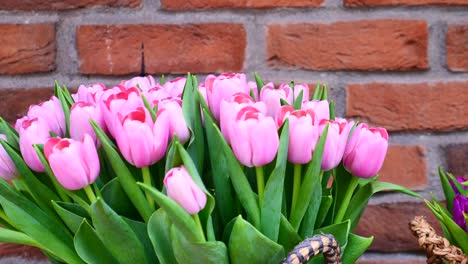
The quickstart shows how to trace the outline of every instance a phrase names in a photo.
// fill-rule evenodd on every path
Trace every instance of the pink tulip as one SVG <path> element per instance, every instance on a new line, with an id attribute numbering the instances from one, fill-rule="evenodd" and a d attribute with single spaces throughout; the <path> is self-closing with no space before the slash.
<path id="1" fill-rule="evenodd" d="M 159 111 L 161 115 L 167 115 L 168 122 L 169 128 L 169 138 L 172 140 L 176 134 L 181 143 L 184 143 L 188 141 L 190 137 L 190 131 L 187 126 L 182 110 L 182 100 L 177 98 L 172 98 L 170 99 L 166 99 L 160 102 L 158 106 Z"/>
<path id="2" fill-rule="evenodd" d="M 309 101 L 310 95 L 310 91 L 309 86 L 305 83 L 303 84 L 296 84 L 294 87 L 294 100 L 296 100 L 302 90 L 303 93 L 302 102 L 306 102 Z"/>
<path id="3" fill-rule="evenodd" d="M 264 114 L 266 114 L 266 106 L 263 102 L 259 102 L 255 103 L 253 99 L 248 95 L 244 93 L 235 93 L 231 98 L 222 100 L 220 110 L 220 125 L 221 131 L 227 142 L 230 143 L 230 137 L 229 132 L 230 134 L 231 127 L 234 122 L 238 112 L 244 107 L 249 105 L 254 107 Z"/>
<path id="4" fill-rule="evenodd" d="M 268 83 L 261 89 L 260 96 L 260 101 L 262 101 L 266 104 L 267 108 L 267 115 L 271 117 L 275 118 L 278 111 L 281 107 L 281 99 L 284 99 L 289 105 L 293 105 L 293 92 L 291 88 L 287 85 L 283 84 L 277 89 L 275 89 L 273 83 Z"/>
<path id="5" fill-rule="evenodd" d="M 72 94 L 72 98 L 73 98 L 75 102 L 79 102 L 96 103 L 100 101 L 102 95 L 107 88 L 106 88 L 104 84 L 98 83 L 99 84 L 87 85 L 89 86 L 84 85 L 80 85 L 77 92 L 78 93 Z"/>
<path id="6" fill-rule="evenodd" d="M 220 104 L 223 99 L 228 99 L 236 93 L 240 92 L 249 94 L 249 87 L 248 87 L 245 74 L 222 74 L 216 77 L 212 75 L 207 76 L 205 83 L 208 102 L 207 101 L 208 105 L 216 120 L 219 120 L 220 110 Z"/>
<path id="7" fill-rule="evenodd" d="M 151 117 L 146 109 L 142 107 L 139 107 L 125 115 L 118 114 L 119 117 L 115 127 L 115 138 L 120 151 L 126 160 L 133 165 L 139 168 L 145 167 L 155 163 L 163 158 L 167 147 L 168 139 L 168 124 L 167 115 L 158 115 L 156 122 L 152 121 Z"/>
<path id="8" fill-rule="evenodd" d="M 263 114 L 256 108 L 252 106 L 246 106 L 239 111 L 232 126 L 230 134 L 231 145 L 234 153 L 239 161 L 244 165 L 250 167 L 257 166 L 262 166 L 271 162 L 275 157 L 277 153 L 279 145 L 279 138 L 274 120 L 270 117 L 268 117 Z"/>
<path id="9" fill-rule="evenodd" d="M 70 139 L 50 138 L 44 146 L 44 152 L 49 162 L 52 171 L 60 184 L 65 188 L 71 190 L 77 190 L 85 187 L 93 183 L 98 177 L 100 169 L 99 159 L 95 145 L 92 138 L 88 135 L 86 133 L 81 141 Z"/>
<path id="10" fill-rule="evenodd" d="M 153 77 L 149 75 L 142 77 L 135 77 L 129 80 L 125 80 L 121 82 L 121 86 L 122 85 L 128 89 L 128 88 L 137 87 L 142 91 L 147 91 L 152 88 L 155 87 L 156 83 Z"/>
<path id="11" fill-rule="evenodd" d="M 105 130 L 105 125 L 104 120 L 101 113 L 101 109 L 92 103 L 81 102 L 77 102 L 71 107 L 70 114 L 70 132 L 71 138 L 77 140 L 81 140 L 85 134 L 90 135 L 95 143 L 99 142 L 98 141 L 97 136 L 94 130 L 89 121 L 91 119 L 95 121 L 99 126 Z"/>
<path id="12" fill-rule="evenodd" d="M 316 117 L 315 120 L 317 124 L 323 119 L 328 120 L 330 119 L 329 106 L 329 105 L 328 101 L 324 100 L 321 101 L 315 100 L 312 101 L 304 102 L 301 109 L 305 109 L 306 110 L 310 109 L 314 112 Z"/>
<path id="13" fill-rule="evenodd" d="M 159 102 L 165 99 L 170 98 L 171 98 L 171 96 L 168 91 L 166 91 L 163 87 L 158 84 L 156 86 L 144 93 L 144 94 L 146 98 L 150 104 L 151 107 L 155 107 L 154 106 L 159 104 Z"/>
<path id="14" fill-rule="evenodd" d="M 358 177 L 368 178 L 375 176 L 382 166 L 385 158 L 388 146 L 388 132 L 383 128 L 370 128 L 365 124 L 361 122 L 354 130 L 345 149 L 343 160 L 345 168 L 354 175 Z"/>
<path id="15" fill-rule="evenodd" d="M 5 150 L 1 144 L 0 146 L 0 177 L 8 181 L 13 179 L 17 177 L 18 173 L 15 165 L 10 157 Z M 7 137 L 3 134 L 0 134 L 0 138 L 6 141 L 7 141 Z"/>
<path id="16" fill-rule="evenodd" d="M 307 164 L 312 158 L 313 153 L 319 137 L 318 125 L 314 125 L 314 120 L 315 116 L 313 110 L 295 110 L 290 106 L 282 106 L 278 112 L 276 120 L 278 127 L 282 125 L 286 119 L 289 119 L 289 139 L 288 160 L 293 163 L 298 164 Z"/>
<path id="17" fill-rule="evenodd" d="M 65 120 L 65 116 L 60 102 L 58 98 L 53 95 L 50 100 L 42 102 L 38 105 L 34 105 L 30 106 L 27 116 L 30 118 L 40 118 L 44 120 L 47 124 L 50 130 L 54 132 L 57 135 L 61 136 L 65 135 L 66 129 Z"/>
<path id="18" fill-rule="evenodd" d="M 193 180 L 184 166 L 180 166 L 169 170 L 164 179 L 164 184 L 167 190 L 167 195 L 185 209 L 188 213 L 192 215 L 196 214 L 204 208 L 206 204 L 207 198 L 205 193 L 201 189 Z"/>
<path id="19" fill-rule="evenodd" d="M 164 89 L 172 96 L 170 97 L 177 97 L 181 98 L 183 93 L 186 81 L 186 78 L 182 77 L 180 77 L 173 80 L 169 81 L 168 81 L 163 85 Z"/>
<path id="20" fill-rule="evenodd" d="M 26 118 L 28 117 L 20 119 L 22 120 L 16 123 L 19 130 L 19 140 L 20 150 L 24 160 L 29 167 L 33 170 L 39 172 L 44 172 L 45 169 L 36 153 L 36 152 L 33 146 L 35 144 L 44 144 L 50 137 L 49 128 L 45 120 L 38 118 Z"/>
<path id="21" fill-rule="evenodd" d="M 329 124 L 328 132 L 325 144 L 323 155 L 321 168 L 326 171 L 335 168 L 339 164 L 342 159 L 345 149 L 348 138 L 349 133 L 354 123 L 353 121 L 349 122 L 343 119 L 337 119 L 337 121 L 323 119 L 320 122 L 319 129 L 321 135 L 327 123 Z"/>

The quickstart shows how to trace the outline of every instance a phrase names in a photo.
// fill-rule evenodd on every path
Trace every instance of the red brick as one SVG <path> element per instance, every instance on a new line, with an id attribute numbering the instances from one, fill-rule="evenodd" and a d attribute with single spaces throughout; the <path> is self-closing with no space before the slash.
<path id="1" fill-rule="evenodd" d="M 468 0 L 344 0 L 344 4 L 349 7 L 368 6 L 392 6 L 403 5 L 407 6 L 428 5 L 468 5 Z"/>
<path id="2" fill-rule="evenodd" d="M 417 242 L 417 238 L 413 236 L 409 228 L 409 222 L 416 216 L 422 215 L 426 217 L 428 221 L 437 231 L 438 235 L 443 235 L 437 219 L 427 207 L 424 203 L 406 202 L 401 203 L 387 203 L 376 205 L 369 205 L 366 209 L 356 230 L 356 234 L 367 237 L 374 236 L 374 241 L 369 249 L 371 251 L 393 252 L 404 251 L 421 251 Z"/>
<path id="3" fill-rule="evenodd" d="M 46 259 L 46 257 L 40 250 L 40 249 L 33 247 L 24 245 L 5 243 L 0 243 L 0 258 L 7 257 L 19 257 L 27 259 Z"/>
<path id="4" fill-rule="evenodd" d="M 101 6 L 118 7 L 136 7 L 140 6 L 141 0 L 29 0 L 25 1 L 7 0 L 1 0 L 0 10 L 65 10 L 81 8 Z"/>
<path id="5" fill-rule="evenodd" d="M 412 84 L 382 83 L 352 84 L 347 87 L 347 117 L 357 117 L 374 125 L 382 126 L 391 131 L 420 130 L 443 131 L 448 131 L 468 128 L 468 93 L 466 92 L 468 88 L 468 82 L 441 82 L 437 83 L 422 83 Z"/>
<path id="6" fill-rule="evenodd" d="M 455 144 L 447 146 L 445 150 L 448 168 L 447 171 L 455 175 L 465 176 L 468 177 L 468 143 L 461 144 Z"/>
<path id="7" fill-rule="evenodd" d="M 16 120 L 26 114 L 28 110 L 30 105 L 37 104 L 41 102 L 49 99 L 53 94 L 53 88 L 31 88 L 27 89 L 21 88 L 16 89 L 0 89 L 0 116 L 10 123 L 14 124 Z"/>
<path id="8" fill-rule="evenodd" d="M 55 28 L 54 24 L 0 24 L 0 56 L 0 74 L 20 74 L 38 72 L 47 72 L 55 69 L 56 46 L 55 39 Z"/>
<path id="9" fill-rule="evenodd" d="M 238 71 L 242 70 L 245 55 L 246 35 L 244 27 L 239 24 L 230 24 L 217 23 L 211 24 L 159 25 L 94 25 L 80 26 L 77 31 L 77 45 L 79 57 L 79 69 L 81 73 L 87 74 L 119 75 L 140 73 L 142 66 L 142 44 L 144 44 L 144 56 L 145 72 L 150 74 L 161 73 L 177 73 L 196 72 L 201 73 L 231 71 Z"/>
<path id="10" fill-rule="evenodd" d="M 375 258 L 360 260 L 356 263 L 359 264 L 409 264 L 407 263 L 416 264 L 427 264 L 426 260 L 428 260 L 424 257 L 405 257 L 400 255 L 402 254 L 386 254 L 378 258 Z"/>
<path id="11" fill-rule="evenodd" d="M 463 25 L 449 25 L 446 36 L 447 62 L 448 68 L 453 71 L 462 72 L 468 71 L 468 24 Z"/>
<path id="12" fill-rule="evenodd" d="M 427 47 L 428 43 L 428 29 L 426 21 L 416 20 L 403 20 L 385 19 L 383 20 L 373 20 L 338 22 L 331 24 L 274 24 L 268 26 L 267 43 L 267 52 L 268 64 L 275 68 L 286 66 L 317 70 L 353 70 L 376 71 L 403 71 L 428 69 Z"/>
<path id="13" fill-rule="evenodd" d="M 421 146 L 390 145 L 384 164 L 379 174 L 379 180 L 396 184 L 415 190 L 422 190 L 426 187 L 428 182 L 427 177 L 426 162 L 425 149 Z"/>
<path id="14" fill-rule="evenodd" d="M 163 8 L 171 10 L 199 9 L 224 8 L 264 8 L 287 7 L 317 7 L 321 5 L 325 0 L 257 0 L 253 1 L 247 0 L 241 0 L 237 1 L 229 0 L 194 0 L 190 1 L 182 0 L 161 0 L 161 4 Z"/>

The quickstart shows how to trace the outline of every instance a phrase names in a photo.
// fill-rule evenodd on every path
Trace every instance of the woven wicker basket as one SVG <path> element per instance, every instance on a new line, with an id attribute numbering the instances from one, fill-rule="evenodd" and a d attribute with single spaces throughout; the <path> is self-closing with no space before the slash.
<path id="1" fill-rule="evenodd" d="M 449 241 L 443 237 L 437 235 L 433 227 L 427 222 L 423 216 L 417 216 L 410 222 L 409 226 L 414 236 L 418 238 L 419 246 L 425 249 L 427 258 L 427 263 L 433 263 L 468 264 L 468 256 L 464 254 L 461 249 L 453 245 L 451 245 Z"/>
<path id="2" fill-rule="evenodd" d="M 295 247 L 281 263 L 282 264 L 306 264 L 310 258 L 322 253 L 324 254 L 326 264 L 341 264 L 341 249 L 337 241 L 333 235 L 324 234 L 322 235 L 316 235 L 312 237 L 305 240 Z"/>

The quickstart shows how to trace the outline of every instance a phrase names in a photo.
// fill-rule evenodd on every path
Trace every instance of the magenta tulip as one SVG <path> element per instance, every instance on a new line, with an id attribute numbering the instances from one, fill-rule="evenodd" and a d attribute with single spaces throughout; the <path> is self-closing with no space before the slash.
<path id="1" fill-rule="evenodd" d="M 0 147 L 0 177 L 6 180 L 11 180 L 19 176 L 15 165 L 10 157 L 5 150 L 1 144 Z M 0 138 L 3 140 L 7 141 L 7 137 L 3 134 L 0 134 Z"/>
<path id="2" fill-rule="evenodd" d="M 212 75 L 207 76 L 205 82 L 208 104 L 208 105 L 216 120 L 219 120 L 220 110 L 220 104 L 223 99 L 228 99 L 234 94 L 239 92 L 249 94 L 249 89 L 245 74 L 222 74 L 216 77 Z"/>
<path id="3" fill-rule="evenodd" d="M 272 83 L 268 83 L 261 89 L 260 94 L 260 100 L 266 104 L 267 110 L 267 115 L 271 117 L 275 118 L 278 111 L 281 107 L 281 99 L 285 100 L 289 105 L 293 105 L 293 92 L 291 88 L 287 85 L 283 84 L 276 90 Z"/>
<path id="4" fill-rule="evenodd" d="M 276 120 L 278 127 L 282 125 L 286 119 L 289 119 L 289 139 L 288 160 L 293 163 L 298 164 L 307 164 L 312 158 L 313 153 L 319 137 L 318 125 L 314 125 L 314 112 L 311 110 L 295 110 L 290 106 L 282 106 L 277 114 Z"/>
<path id="5" fill-rule="evenodd" d="M 50 100 L 42 102 L 38 105 L 34 105 L 30 106 L 27 116 L 30 118 L 40 118 L 44 120 L 47 124 L 49 128 L 49 130 L 53 131 L 56 135 L 60 136 L 64 136 L 66 131 L 65 120 L 65 116 L 60 102 L 56 96 L 52 96 Z"/>
<path id="6" fill-rule="evenodd" d="M 370 128 L 365 124 L 361 122 L 354 130 L 349 140 L 344 152 L 343 161 L 345 167 L 349 172 L 358 177 L 367 178 L 375 176 L 382 166 L 385 158 L 388 146 L 388 132 L 383 128 Z"/>
<path id="7" fill-rule="evenodd" d="M 244 165 L 250 167 L 256 166 L 257 167 L 265 165 L 271 162 L 275 157 L 277 153 L 279 145 L 279 138 L 274 120 L 270 117 L 264 115 L 256 108 L 252 106 L 246 106 L 239 111 L 232 126 L 230 134 L 231 145 L 234 153 L 238 160 Z"/>
<path id="8" fill-rule="evenodd" d="M 468 214 L 468 198 L 459 193 L 457 193 L 453 201 L 453 203 L 452 216 L 455 223 L 459 226 L 466 232 L 468 233 L 468 229 L 466 219 L 468 217 L 464 216 Z"/>
<path id="9" fill-rule="evenodd" d="M 186 81 L 186 78 L 182 77 L 180 77 L 173 80 L 167 81 L 163 86 L 166 91 L 172 96 L 170 97 L 177 97 L 181 98 L 183 93 Z"/>
<path id="10" fill-rule="evenodd" d="M 186 143 L 189 139 L 191 134 L 184 117 L 182 110 L 182 100 L 177 98 L 172 98 L 170 99 L 166 99 L 161 101 L 158 106 L 159 111 L 161 115 L 167 115 L 168 124 L 169 132 L 169 138 L 172 140 L 176 134 L 181 143 Z"/>
<path id="11" fill-rule="evenodd" d="M 196 214 L 204 208 L 206 204 L 207 200 L 206 194 L 202 190 L 193 180 L 184 166 L 180 166 L 169 170 L 164 179 L 164 184 L 167 190 L 167 195 L 185 209 L 188 213 L 192 215 Z"/>
<path id="12" fill-rule="evenodd" d="M 145 167 L 155 163 L 163 158 L 167 147 L 168 139 L 168 124 L 167 115 L 158 115 L 156 122 L 153 122 L 150 115 L 146 109 L 142 107 L 138 107 L 137 109 L 124 116 L 120 114 L 115 127 L 115 138 L 120 151 L 126 160 L 133 165 L 139 168 Z"/>
<path id="13" fill-rule="evenodd" d="M 90 135 L 95 143 L 99 142 L 92 126 L 89 121 L 91 119 L 96 122 L 99 126 L 105 130 L 105 125 L 104 120 L 101 113 L 101 108 L 97 107 L 94 103 L 78 102 L 71 107 L 70 114 L 70 132 L 71 138 L 77 140 L 81 140 L 85 134 Z"/>
<path id="14" fill-rule="evenodd" d="M 93 183 L 98 177 L 100 168 L 99 159 L 95 145 L 92 138 L 89 135 L 85 134 L 81 142 L 71 139 L 50 138 L 44 146 L 44 152 L 49 162 L 52 171 L 60 184 L 65 188 L 71 190 L 76 190 L 81 189 Z"/>
<path id="15" fill-rule="evenodd" d="M 330 119 L 329 106 L 329 105 L 328 101 L 324 100 L 320 101 L 316 100 L 312 100 L 314 101 L 310 101 L 304 102 L 301 109 L 303 109 L 308 110 L 308 109 L 312 110 L 315 114 L 315 121 L 317 125 L 322 119 L 328 120 Z"/>
<path id="16" fill-rule="evenodd" d="M 328 122 L 329 125 L 328 132 L 323 153 L 321 168 L 323 170 L 330 170 L 336 167 L 342 160 L 348 138 L 349 133 L 354 123 L 353 121 L 349 122 L 343 119 L 337 119 L 337 121 L 322 119 L 319 125 L 320 134 L 322 134 L 325 127 Z"/>
<path id="17" fill-rule="evenodd" d="M 33 146 L 35 144 L 44 144 L 50 137 L 49 128 L 45 120 L 38 118 L 28 118 L 26 117 L 19 120 L 16 125 L 19 133 L 19 140 L 20 150 L 24 160 L 29 167 L 33 170 L 39 172 L 44 172 L 45 169 L 36 153 L 36 152 Z"/>
<path id="18" fill-rule="evenodd" d="M 72 94 L 72 98 L 73 98 L 75 102 L 80 102 L 95 103 L 99 102 L 105 90 L 107 90 L 107 89 L 104 84 L 98 83 L 99 84 L 87 85 L 80 85 L 77 92 L 78 93 Z"/>

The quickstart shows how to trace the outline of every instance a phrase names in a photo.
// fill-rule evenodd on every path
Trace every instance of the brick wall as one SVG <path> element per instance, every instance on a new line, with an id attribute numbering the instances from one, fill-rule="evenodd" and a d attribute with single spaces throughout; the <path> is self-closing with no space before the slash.
<path id="1" fill-rule="evenodd" d="M 190 0 L 61 0 L 0 0 L 0 115 L 12 122 L 24 112 L 29 104 L 38 102 L 51 96 L 54 79 L 72 88 L 84 83 L 103 82 L 111 85 L 143 71 L 150 74 L 164 74 L 170 77 L 189 71 L 197 73 L 203 78 L 209 72 L 233 71 L 258 72 L 265 79 L 276 83 L 292 80 L 311 83 L 319 81 L 328 83 L 340 115 L 364 120 L 374 125 L 385 126 L 390 132 L 392 145 L 381 175 L 381 179 L 404 185 L 419 192 L 427 198 L 431 192 L 442 198 L 436 170 L 439 163 L 457 174 L 468 174 L 468 0 Z M 424 257 L 416 252 L 417 246 L 406 225 L 414 215 L 429 214 L 422 201 L 391 193 L 373 198 L 358 229 L 360 234 L 376 236 L 370 252 L 359 263 L 424 263 Z M 15 255 L 9 246 L 4 255 Z"/>

